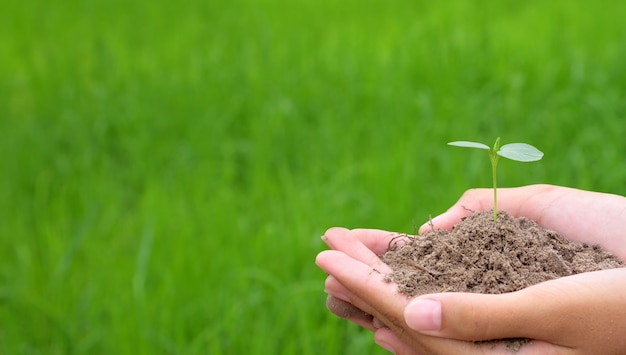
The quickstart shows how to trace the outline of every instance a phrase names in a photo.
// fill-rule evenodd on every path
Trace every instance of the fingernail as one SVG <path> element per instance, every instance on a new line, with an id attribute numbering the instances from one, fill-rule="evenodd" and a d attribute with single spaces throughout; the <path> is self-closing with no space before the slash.
<path id="1" fill-rule="evenodd" d="M 410 328 L 419 331 L 436 331 L 441 329 L 441 320 L 442 316 L 441 305 L 440 301 L 425 299 L 417 299 L 407 305 L 404 312 L 405 321 Z"/>

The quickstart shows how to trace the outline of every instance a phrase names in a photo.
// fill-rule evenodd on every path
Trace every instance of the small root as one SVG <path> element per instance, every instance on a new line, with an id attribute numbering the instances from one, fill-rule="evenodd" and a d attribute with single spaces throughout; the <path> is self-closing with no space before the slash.
<path id="1" fill-rule="evenodd" d="M 409 238 L 407 239 L 416 238 L 405 234 L 401 234 L 394 237 L 389 241 L 387 251 L 392 251 L 397 249 L 398 247 L 398 240 L 402 238 Z"/>
<path id="2" fill-rule="evenodd" d="M 430 227 L 432 232 L 436 231 L 435 230 L 434 225 L 432 218 L 432 217 L 429 213 L 429 219 L 428 224 Z"/>

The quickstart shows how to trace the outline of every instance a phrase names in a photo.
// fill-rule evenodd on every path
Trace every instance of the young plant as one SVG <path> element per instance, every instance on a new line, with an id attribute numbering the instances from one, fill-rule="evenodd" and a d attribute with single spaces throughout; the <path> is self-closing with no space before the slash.
<path id="1" fill-rule="evenodd" d="M 494 143 L 493 149 L 486 145 L 481 143 L 465 141 L 457 141 L 448 143 L 449 145 L 463 147 L 487 150 L 491 162 L 492 168 L 493 187 L 494 195 L 494 203 L 493 214 L 494 222 L 497 221 L 497 179 L 496 170 L 499 156 L 516 161 L 525 162 L 537 161 L 543 158 L 543 153 L 533 146 L 523 143 L 513 143 L 499 146 L 500 140 L 499 136 Z"/>

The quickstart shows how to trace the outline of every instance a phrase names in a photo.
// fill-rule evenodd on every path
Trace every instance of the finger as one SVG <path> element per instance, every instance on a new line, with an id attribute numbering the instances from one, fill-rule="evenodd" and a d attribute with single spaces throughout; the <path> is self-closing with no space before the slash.
<path id="1" fill-rule="evenodd" d="M 324 291 L 329 295 L 354 305 L 359 299 L 359 295 L 354 293 L 354 292 L 343 285 L 333 274 L 329 274 L 325 280 Z M 369 277 L 374 271 L 368 268 L 364 268 L 362 272 L 368 272 L 364 275 L 359 275 L 357 268 L 353 266 L 348 270 L 352 270 L 352 273 L 346 277 L 357 278 Z M 365 265 L 339 252 L 335 251 L 328 251 L 323 253 L 325 254 L 337 253 L 347 258 L 347 262 L 352 263 L 357 263 L 358 267 Z M 348 264 L 335 256 L 331 256 L 331 262 L 333 265 L 346 265 Z M 322 256 L 318 257 L 320 265 L 323 269 L 326 268 L 327 263 Z M 393 284 L 385 282 L 385 287 L 395 288 Z M 364 308 L 363 311 L 368 312 Z M 327 269 L 331 272 L 331 269 Z"/>
<path id="2" fill-rule="evenodd" d="M 386 232 L 374 230 L 349 230 L 341 228 L 333 228 L 325 233 L 325 239 L 330 248 L 343 252 L 347 255 L 370 266 L 378 272 L 383 273 L 388 273 L 392 270 L 381 261 L 379 255 L 385 252 L 390 239 L 393 234 Z M 369 245 L 363 244 L 364 239 Z"/>
<path id="3" fill-rule="evenodd" d="M 368 247 L 373 253 L 380 255 L 386 252 L 390 241 L 400 234 L 381 230 L 373 229 L 358 229 L 350 230 L 338 227 L 328 229 L 322 238 L 331 249 L 338 249 L 343 238 L 351 241 L 358 240 Z"/>
<path id="4" fill-rule="evenodd" d="M 325 290 L 328 294 L 327 303 L 327 307 L 331 312 L 340 317 L 353 322 L 369 330 L 373 331 L 386 326 L 379 319 L 375 318 L 370 314 L 353 305 L 349 299 L 359 299 L 344 287 L 331 275 L 327 277 L 325 284 Z"/>
<path id="5" fill-rule="evenodd" d="M 373 331 L 380 327 L 375 324 L 373 316 L 368 313 L 361 310 L 350 303 L 330 295 L 327 298 L 327 308 L 334 314 L 339 317 L 350 321 L 368 330 Z"/>
<path id="6" fill-rule="evenodd" d="M 369 313 L 354 305 L 355 301 L 359 304 L 364 304 L 358 297 L 340 283 L 333 274 L 333 269 L 328 267 L 338 265 L 339 269 L 348 270 L 355 270 L 354 275 L 358 274 L 354 265 L 368 267 L 362 263 L 349 257 L 342 252 L 330 250 L 320 253 L 316 261 L 321 268 L 329 274 L 325 282 L 325 291 L 329 296 L 327 299 L 327 307 L 331 312 L 340 317 L 351 321 L 369 330 L 374 331 L 384 325 L 378 319 L 376 324 L 373 323 L 373 316 Z M 352 266 L 347 265 L 346 261 L 352 264 Z M 385 286 L 392 287 L 391 283 Z M 343 256 L 346 260 L 341 260 Z"/>
<path id="7" fill-rule="evenodd" d="M 327 296 L 327 307 L 330 311 L 336 315 L 341 318 L 348 319 L 360 319 L 365 320 L 372 321 L 372 316 L 368 313 L 365 312 L 346 301 L 340 299 L 331 295 Z"/>
<path id="8" fill-rule="evenodd" d="M 380 255 L 384 254 L 388 250 L 390 242 L 395 238 L 402 235 L 399 233 L 395 233 L 387 231 L 382 230 L 370 229 L 356 229 L 351 231 L 356 237 L 360 241 L 375 254 Z"/>
<path id="9" fill-rule="evenodd" d="M 322 239 L 331 249 L 335 249 L 333 246 L 333 239 L 336 238 L 340 238 L 344 235 L 349 232 L 349 230 L 345 228 L 339 227 L 333 227 L 329 229 L 323 234 Z"/>

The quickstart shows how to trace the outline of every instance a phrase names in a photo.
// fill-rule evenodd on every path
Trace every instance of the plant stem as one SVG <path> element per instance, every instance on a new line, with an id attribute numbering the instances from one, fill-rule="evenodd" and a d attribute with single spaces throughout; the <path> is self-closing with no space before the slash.
<path id="1" fill-rule="evenodd" d="M 496 171 L 497 161 L 498 155 L 494 154 L 495 157 L 493 158 L 492 167 L 493 187 L 494 202 L 493 213 L 493 217 L 495 223 L 497 220 L 497 178 Z"/>
<path id="2" fill-rule="evenodd" d="M 493 147 L 493 151 L 489 153 L 492 165 L 492 173 L 493 183 L 494 199 L 493 216 L 494 222 L 497 222 L 497 215 L 498 211 L 497 204 L 497 167 L 498 159 L 499 155 L 497 154 L 499 147 L 500 137 L 498 137 L 495 142 Z"/>

